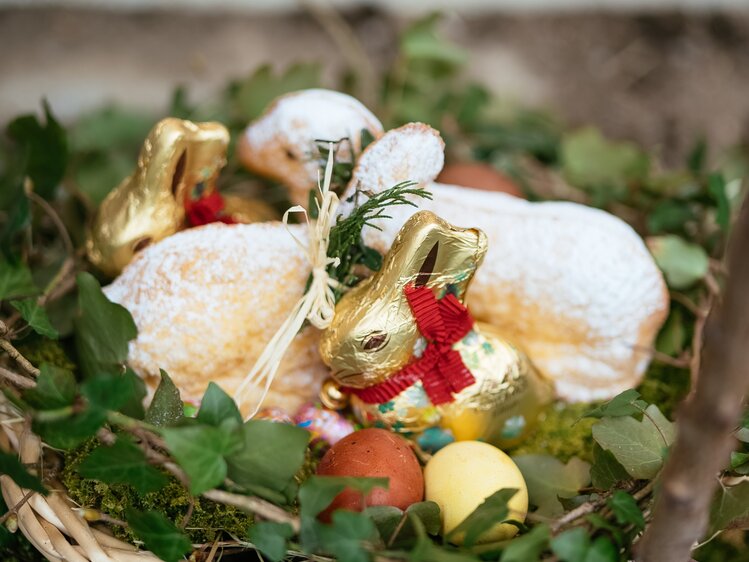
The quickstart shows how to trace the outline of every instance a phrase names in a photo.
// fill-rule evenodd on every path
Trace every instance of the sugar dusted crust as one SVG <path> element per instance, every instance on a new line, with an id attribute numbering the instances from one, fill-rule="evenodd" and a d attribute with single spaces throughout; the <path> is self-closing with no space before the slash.
<path id="1" fill-rule="evenodd" d="M 215 382 L 231 395 L 260 355 L 266 343 L 289 314 L 292 307 L 302 294 L 310 269 L 301 250 L 279 222 L 245 225 L 214 224 L 180 232 L 144 250 L 105 291 L 110 299 L 123 305 L 131 312 L 139 331 L 138 337 L 130 344 L 129 363 L 145 379 L 152 390 L 158 382 L 159 367 L 166 370 L 180 389 L 184 400 L 198 401 L 210 381 Z M 265 403 L 270 406 L 279 406 L 291 412 L 316 395 L 325 372 L 317 351 L 318 331 L 308 328 L 298 335 L 288 351 Z M 300 227 L 291 227 L 298 238 L 305 240 L 307 232 Z"/>
<path id="2" fill-rule="evenodd" d="M 289 189 L 290 199 L 297 204 L 307 205 L 309 191 L 317 185 L 319 162 L 310 155 L 316 140 L 337 140 L 348 137 L 355 153 L 361 152 L 361 131 L 366 128 L 376 139 L 384 133 L 380 122 L 366 107 L 353 97 L 333 91 L 321 89 L 309 89 L 285 95 L 277 99 L 260 118 L 249 125 L 239 141 L 239 156 L 242 163 L 252 171 L 283 182 Z M 342 159 L 351 158 L 347 143 L 341 143 L 338 153 Z"/>

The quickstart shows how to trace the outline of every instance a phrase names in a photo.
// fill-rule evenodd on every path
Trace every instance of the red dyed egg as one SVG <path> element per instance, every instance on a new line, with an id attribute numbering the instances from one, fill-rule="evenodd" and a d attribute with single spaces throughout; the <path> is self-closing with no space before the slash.
<path id="1" fill-rule="evenodd" d="M 340 493 L 320 516 L 322 521 L 329 521 L 334 510 L 341 509 L 360 511 L 369 506 L 387 505 L 405 509 L 410 505 L 422 500 L 424 492 L 424 482 L 422 470 L 415 455 L 406 441 L 401 437 L 386 430 L 370 428 L 355 432 L 340 440 L 325 454 L 318 467 L 317 474 L 330 476 L 381 477 L 389 478 L 389 486 L 387 490 L 377 488 L 371 491 L 366 498 L 362 498 L 362 494 L 354 490 L 347 489 Z"/>
<path id="2" fill-rule="evenodd" d="M 441 183 L 469 187 L 481 190 L 502 192 L 515 196 L 524 198 L 524 195 L 520 189 L 513 181 L 490 165 L 483 163 L 473 162 L 475 163 L 456 163 L 446 165 L 436 180 Z"/>

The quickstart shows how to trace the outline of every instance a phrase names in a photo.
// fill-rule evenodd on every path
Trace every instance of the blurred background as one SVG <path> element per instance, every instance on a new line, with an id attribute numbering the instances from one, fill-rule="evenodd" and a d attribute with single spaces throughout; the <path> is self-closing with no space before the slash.
<path id="1" fill-rule="evenodd" d="M 749 134 L 749 2 L 745 0 L 499 0 L 427 1 L 363 0 L 328 2 L 287 0 L 118 0 L 0 1 L 0 122 L 5 123 L 16 114 L 38 110 L 41 97 L 46 96 L 55 114 L 66 123 L 97 108 L 118 104 L 146 115 L 160 116 L 169 108 L 176 86 L 182 86 L 185 104 L 216 102 L 229 83 L 245 80 L 262 65 L 271 65 L 266 79 L 252 88 L 268 87 L 271 77 L 283 76 L 295 64 L 307 65 L 289 80 L 300 87 L 313 83 L 341 89 L 354 69 L 361 88 L 352 90 L 371 105 L 378 94 L 364 91 L 381 88 L 379 77 L 398 57 L 403 31 L 436 8 L 444 14 L 436 25 L 440 38 L 451 45 L 438 54 L 448 63 L 459 63 L 460 81 L 481 83 L 493 96 L 494 105 L 544 108 L 569 126 L 594 124 L 608 137 L 634 140 L 669 164 L 681 163 L 698 139 L 706 139 L 709 152 L 742 142 Z"/>

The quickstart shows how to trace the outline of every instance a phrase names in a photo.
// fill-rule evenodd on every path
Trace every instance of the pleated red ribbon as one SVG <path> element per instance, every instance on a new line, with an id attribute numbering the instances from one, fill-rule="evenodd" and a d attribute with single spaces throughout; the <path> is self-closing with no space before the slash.
<path id="1" fill-rule="evenodd" d="M 191 199 L 187 198 L 185 201 L 185 211 L 189 225 L 194 227 L 216 222 L 221 222 L 227 224 L 233 224 L 237 222 L 230 216 L 223 213 L 225 203 L 223 198 L 219 192 L 215 191 L 196 199 Z"/>
<path id="2" fill-rule="evenodd" d="M 475 378 L 463 362 L 459 352 L 452 348 L 453 344 L 463 339 L 472 328 L 474 321 L 467 309 L 453 294 L 448 294 L 438 300 L 430 288 L 408 285 L 404 291 L 420 332 L 427 341 L 427 346 L 422 356 L 402 369 L 382 383 L 364 389 L 344 388 L 366 403 L 374 404 L 387 402 L 420 379 L 424 388 L 432 403 L 436 405 L 454 401 L 453 395 L 474 383 Z"/>

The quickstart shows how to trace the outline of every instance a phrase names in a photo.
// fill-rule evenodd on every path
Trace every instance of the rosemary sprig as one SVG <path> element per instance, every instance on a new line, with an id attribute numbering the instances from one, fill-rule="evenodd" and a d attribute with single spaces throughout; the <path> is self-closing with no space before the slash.
<path id="1" fill-rule="evenodd" d="M 362 236 L 362 229 L 367 226 L 381 230 L 374 221 L 393 218 L 385 212 L 388 208 L 401 205 L 417 206 L 408 196 L 412 196 L 431 199 L 431 193 L 411 181 L 405 181 L 377 194 L 358 190 L 349 200 L 357 201 L 363 195 L 369 197 L 361 205 L 357 205 L 350 215 L 344 218 L 340 216 L 335 226 L 331 229 L 327 256 L 340 259 L 339 266 L 329 266 L 328 274 L 346 287 L 354 286 L 361 278 L 354 271 L 355 266 L 362 265 L 373 271 L 379 270 L 382 263 L 382 255 L 376 250 L 365 245 Z M 337 301 L 343 295 L 341 291 L 336 294 Z"/>

